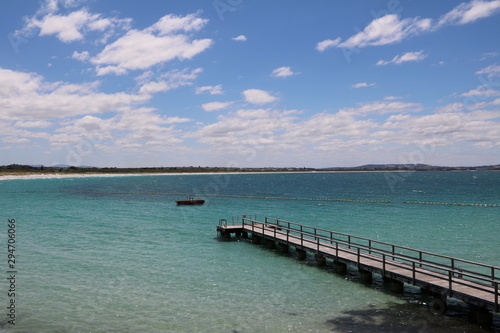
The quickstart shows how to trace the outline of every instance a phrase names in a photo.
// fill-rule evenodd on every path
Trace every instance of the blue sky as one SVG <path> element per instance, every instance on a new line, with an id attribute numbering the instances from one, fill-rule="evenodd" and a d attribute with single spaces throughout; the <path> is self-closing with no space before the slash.
<path id="1" fill-rule="evenodd" d="M 0 3 L 0 164 L 59 164 L 127 167 L 160 166 L 315 167 L 352 166 L 370 163 L 418 163 L 455 166 L 500 163 L 500 1 L 302 1 L 220 0 L 198 1 L 156 1 L 43 0 L 19 2 L 8 0 Z"/>

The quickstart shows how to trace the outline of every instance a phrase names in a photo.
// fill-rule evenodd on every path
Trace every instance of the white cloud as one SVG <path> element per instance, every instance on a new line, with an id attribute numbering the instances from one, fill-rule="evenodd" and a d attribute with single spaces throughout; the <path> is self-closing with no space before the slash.
<path id="1" fill-rule="evenodd" d="M 67 15 L 59 15 L 54 13 L 57 11 L 57 6 L 53 7 L 49 6 L 44 9 L 28 20 L 24 29 L 24 33 L 36 29 L 40 29 L 39 36 L 54 35 L 63 42 L 67 43 L 82 40 L 88 31 L 98 31 L 111 33 L 115 28 L 128 29 L 131 19 L 102 18 L 102 14 L 91 14 L 86 9 L 82 9 L 72 12 Z"/>
<path id="2" fill-rule="evenodd" d="M 500 55 L 500 53 L 498 52 L 485 52 L 487 53 L 483 53 L 480 59 L 481 61 L 482 59 L 482 61 L 487 59 L 496 57 Z"/>
<path id="3" fill-rule="evenodd" d="M 223 90 L 222 89 L 222 85 L 218 84 L 220 85 L 212 86 L 207 86 L 197 87 L 196 90 L 196 94 L 201 94 L 206 92 L 210 94 L 211 95 L 219 95 L 224 94 Z"/>
<path id="4" fill-rule="evenodd" d="M 434 31 L 447 25 L 458 24 L 466 24 L 471 23 L 479 19 L 495 15 L 500 12 L 500 0 L 490 1 L 473 0 L 467 3 L 462 3 L 436 20 L 429 18 L 422 18 L 418 17 L 401 19 L 397 14 L 389 14 L 376 18 L 372 21 L 361 31 L 353 35 L 343 42 L 340 37 L 333 40 L 329 39 L 317 44 L 316 50 L 323 51 L 330 47 L 351 48 L 359 48 L 391 44 L 400 42 L 407 38 L 427 32 Z"/>
<path id="5" fill-rule="evenodd" d="M 327 142 L 333 138 L 344 137 L 354 138 L 357 137 L 366 137 L 372 129 L 377 126 L 372 120 L 358 120 L 354 118 L 354 114 L 341 110 L 336 113 L 329 113 L 325 112 L 316 114 L 305 120 L 294 124 L 294 126 L 283 136 L 289 140 L 295 140 L 319 144 Z"/>
<path id="6" fill-rule="evenodd" d="M 418 103 L 396 102 L 392 101 L 377 101 L 370 103 L 361 103 L 359 107 L 353 108 L 344 108 L 340 110 L 353 115 L 366 115 L 371 113 L 382 114 L 395 113 L 399 113 L 418 112 L 423 110 L 422 104 Z"/>
<path id="7" fill-rule="evenodd" d="M 151 81 L 153 77 L 152 72 L 145 72 L 139 77 L 135 79 L 142 84 L 141 88 L 139 90 L 139 94 L 154 94 L 158 92 L 163 92 L 183 86 L 191 85 L 193 80 L 195 80 L 198 76 L 203 70 L 200 68 L 189 71 L 188 69 L 178 70 L 173 70 L 166 73 L 158 76 L 156 81 Z"/>
<path id="8" fill-rule="evenodd" d="M 285 112 L 271 109 L 243 109 L 224 115 L 219 116 L 217 122 L 204 126 L 191 135 L 203 143 L 209 145 L 211 152 L 242 154 L 248 152 L 253 156 L 258 153 L 262 157 L 267 154 L 277 156 L 287 149 L 293 149 L 296 155 L 308 154 L 311 150 L 349 152 L 359 152 L 374 151 L 373 158 L 382 153 L 390 156 L 386 146 L 391 145 L 391 150 L 404 153 L 409 145 L 423 145 L 431 151 L 438 146 L 450 146 L 459 143 L 471 144 L 480 149 L 486 149 L 498 144 L 500 135 L 496 119 L 500 118 L 500 111 L 475 111 L 467 114 L 454 112 L 444 114 L 418 115 L 407 114 L 406 110 L 415 111 L 422 106 L 409 103 L 386 104 L 375 102 L 366 106 L 362 112 L 353 112 L 349 107 L 334 113 L 324 112 L 315 114 L 307 118 L 296 118 L 297 111 Z M 365 119 L 368 109 L 379 114 L 386 113 L 386 107 L 396 112 L 383 120 Z"/>
<path id="9" fill-rule="evenodd" d="M 220 115 L 217 122 L 200 128 L 197 132 L 191 135 L 197 138 L 202 143 L 209 144 L 216 150 L 241 154 L 243 147 L 250 147 L 254 150 L 267 148 L 273 151 L 278 151 L 283 147 L 287 146 L 287 143 L 280 140 L 277 133 L 280 131 L 287 131 L 292 125 L 296 111 L 287 111 L 268 109 L 241 109 L 226 115 Z"/>
<path id="10" fill-rule="evenodd" d="M 389 61 L 380 60 L 375 64 L 378 65 L 385 65 L 393 63 L 394 64 L 400 64 L 405 62 L 409 62 L 420 61 L 426 58 L 428 56 L 423 53 L 423 49 L 422 51 L 404 53 L 403 55 L 396 55 L 393 59 Z"/>
<path id="11" fill-rule="evenodd" d="M 223 109 L 234 103 L 232 102 L 210 102 L 202 105 L 202 107 L 205 111 L 209 112 L 218 110 Z"/>
<path id="12" fill-rule="evenodd" d="M 394 143 L 405 145 L 411 144 L 428 145 L 431 147 L 449 145 L 454 145 L 460 142 L 469 143 L 481 149 L 490 148 L 496 145 L 500 142 L 500 131 L 498 131 L 498 122 L 493 120 L 500 117 L 500 111 L 493 112 L 475 111 L 470 113 L 452 112 L 420 116 L 402 115 L 397 115 L 389 117 L 383 127 L 390 130 L 384 135 L 384 140 L 389 140 Z"/>
<path id="13" fill-rule="evenodd" d="M 360 48 L 370 46 L 384 45 L 399 42 L 408 37 L 430 30 L 431 26 L 431 19 L 412 18 L 400 19 L 397 15 L 389 14 L 376 19 L 366 26 L 364 30 L 352 36 L 344 42 L 338 44 L 337 47 L 354 48 Z"/>
<path id="14" fill-rule="evenodd" d="M 180 133 L 174 126 L 177 124 L 192 121 L 187 118 L 161 116 L 152 108 L 132 108 L 124 110 L 113 117 L 108 119 L 102 119 L 98 117 L 87 115 L 81 118 L 68 122 L 65 127 L 58 129 L 56 134 L 51 136 L 49 140 L 54 147 L 58 147 L 78 143 L 83 141 L 87 142 L 91 141 L 93 145 L 93 149 L 102 149 L 109 152 L 114 151 L 125 151 L 135 153 L 155 152 L 164 151 L 170 146 L 182 143 Z"/>
<path id="15" fill-rule="evenodd" d="M 438 26 L 445 25 L 459 24 L 460 25 L 471 23 L 479 19 L 491 16 L 499 12 L 500 12 L 500 0 L 492 1 L 488 1 L 474 0 L 467 3 L 462 3 L 449 12 L 444 15 L 439 19 Z"/>
<path id="16" fill-rule="evenodd" d="M 474 73 L 479 75 L 484 74 L 490 77 L 500 76 L 500 65 L 494 64 L 491 65 L 486 67 Z"/>
<path id="17" fill-rule="evenodd" d="M 240 35 L 236 37 L 231 38 L 233 39 L 231 40 L 238 41 L 247 41 L 247 37 L 244 35 Z"/>
<path id="18" fill-rule="evenodd" d="M 147 102 L 151 97 L 147 95 L 137 94 L 131 94 L 120 92 L 112 94 L 107 94 L 96 91 L 100 82 L 94 82 L 82 84 L 72 84 L 60 82 L 55 83 L 45 82 L 42 76 L 31 73 L 18 72 L 0 68 L 0 114 L 2 119 L 34 121 L 65 118 L 83 114 L 91 114 L 108 112 L 117 110 L 125 106 Z"/>
<path id="19" fill-rule="evenodd" d="M 152 26 L 141 31 L 137 30 L 130 30 L 125 35 L 114 42 L 108 45 L 97 55 L 91 59 L 91 62 L 97 66 L 97 75 L 116 74 L 124 74 L 131 70 L 146 69 L 154 65 L 170 61 L 176 59 L 182 60 L 189 59 L 202 52 L 211 46 L 213 42 L 211 39 L 206 39 L 190 40 L 190 36 L 183 34 L 171 34 L 177 31 L 196 31 L 202 28 L 208 20 L 198 18 L 195 14 L 191 14 L 184 17 L 169 15 L 164 16 L 156 23 Z"/>
<path id="20" fill-rule="evenodd" d="M 435 110 L 435 113 L 444 113 L 455 112 L 464 110 L 464 106 L 463 103 L 457 102 L 458 103 L 453 103 L 440 107 Z"/>
<path id="21" fill-rule="evenodd" d="M 286 77 L 291 76 L 295 74 L 291 69 L 292 68 L 288 67 L 283 66 L 274 70 L 273 71 L 271 75 L 274 77 Z"/>
<path id="22" fill-rule="evenodd" d="M 276 101 L 278 98 L 271 95 L 267 92 L 263 90 L 257 89 L 248 89 L 242 92 L 246 101 L 250 103 L 260 105 L 270 103 Z"/>
<path id="23" fill-rule="evenodd" d="M 178 16 L 171 14 L 163 16 L 160 20 L 144 31 L 151 34 L 156 33 L 160 36 L 170 35 L 174 32 L 182 31 L 183 32 L 199 31 L 208 23 L 208 19 L 203 19 L 198 17 L 199 13 L 195 13 L 184 16 Z"/>
<path id="24" fill-rule="evenodd" d="M 500 90 L 495 90 L 489 89 L 485 86 L 484 85 L 476 89 L 473 89 L 465 93 L 462 93 L 460 96 L 464 97 L 477 96 L 491 97 L 496 96 L 500 96 Z"/>
<path id="25" fill-rule="evenodd" d="M 468 109 L 482 109 L 492 107 L 498 107 L 500 104 L 500 98 L 495 99 L 495 100 L 487 102 L 479 102 L 474 104 L 468 105 L 467 104 Z"/>
<path id="26" fill-rule="evenodd" d="M 51 127 L 53 124 L 51 122 L 45 121 L 17 121 L 14 125 L 15 127 L 30 128 L 44 128 Z"/>
<path id="27" fill-rule="evenodd" d="M 369 84 L 365 82 L 361 82 L 359 83 L 354 84 L 350 87 L 354 88 L 371 87 L 376 86 L 376 84 L 375 83 L 371 83 Z"/>
<path id="28" fill-rule="evenodd" d="M 328 39 L 321 42 L 318 42 L 316 46 L 316 50 L 322 52 L 329 48 L 334 47 L 335 47 L 340 43 L 341 39 L 340 37 L 334 40 Z"/>
<path id="29" fill-rule="evenodd" d="M 72 55 L 72 58 L 83 62 L 89 59 L 90 55 L 88 51 L 84 51 L 80 52 L 74 51 Z"/>
<path id="30" fill-rule="evenodd" d="M 100 15 L 94 14 L 92 15 L 84 9 L 72 13 L 67 16 L 53 15 L 48 15 L 40 22 L 32 22 L 40 28 L 40 36 L 55 34 L 62 42 L 69 42 L 83 39 L 82 28 L 90 23 L 96 21 Z"/>

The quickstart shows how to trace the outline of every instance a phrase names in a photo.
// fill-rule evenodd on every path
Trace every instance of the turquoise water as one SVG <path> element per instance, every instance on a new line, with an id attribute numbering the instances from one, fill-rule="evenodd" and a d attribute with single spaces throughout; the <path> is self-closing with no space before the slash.
<path id="1" fill-rule="evenodd" d="M 0 180 L 0 219 L 4 221 L 0 234 L 3 279 L 0 305 L 6 313 L 10 298 L 7 294 L 7 219 L 16 219 L 16 326 L 9 324 L 7 315 L 0 316 L 0 331 L 18 332 L 373 332 L 375 327 L 382 332 L 485 332 L 465 320 L 466 315 L 458 304 L 447 317 L 437 319 L 425 312 L 425 297 L 408 287 L 403 296 L 386 292 L 380 280 L 369 286 L 359 283 L 355 270 L 344 276 L 337 275 L 329 268 L 317 268 L 309 261 L 302 262 L 245 242 L 221 242 L 216 239 L 216 226 L 219 219 L 239 214 L 256 214 L 259 219 L 268 216 L 499 266 L 500 207 L 404 204 L 408 201 L 477 204 L 500 204 L 500 172 L 409 172 L 404 173 L 328 173 L 177 175 L 16 180 Z M 197 193 L 207 201 L 204 206 L 178 207 L 174 202 L 183 196 L 161 193 Z M 287 200 L 246 198 L 236 196 L 355 200 L 349 201 Z M 359 202 L 364 201 L 391 201 L 391 203 Z"/>

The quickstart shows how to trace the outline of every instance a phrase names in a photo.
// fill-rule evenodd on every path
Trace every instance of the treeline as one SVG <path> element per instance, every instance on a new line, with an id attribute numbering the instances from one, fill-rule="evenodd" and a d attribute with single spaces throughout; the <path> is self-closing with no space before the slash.
<path id="1" fill-rule="evenodd" d="M 168 173 L 206 173 L 229 172 L 305 172 L 346 171 L 440 171 L 495 170 L 500 171 L 500 165 L 495 165 L 471 167 L 448 167 L 424 165 L 367 165 L 356 167 L 346 167 L 324 168 L 321 169 L 301 167 L 303 168 L 290 167 L 284 168 L 275 167 L 253 168 L 227 167 L 204 167 L 200 166 L 166 167 L 119 168 L 115 167 L 100 167 L 82 166 L 78 167 L 72 166 L 52 166 L 11 164 L 0 166 L 0 174 L 47 173 L 76 173 L 115 174 Z"/>
<path id="2" fill-rule="evenodd" d="M 187 173 L 220 172 L 283 172 L 314 171 L 317 169 L 311 168 L 250 168 L 228 167 L 204 167 L 200 166 L 166 167 L 153 167 L 131 168 L 104 167 L 100 168 L 96 167 L 55 166 L 34 166 L 26 165 L 12 164 L 8 165 L 0 166 L 0 174 L 3 173 L 87 173 L 110 174 L 119 174 L 123 173 L 127 174 L 156 173 Z"/>

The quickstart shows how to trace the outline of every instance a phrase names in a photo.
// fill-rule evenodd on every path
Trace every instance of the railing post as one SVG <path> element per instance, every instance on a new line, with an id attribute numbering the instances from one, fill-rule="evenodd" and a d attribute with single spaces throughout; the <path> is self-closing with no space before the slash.
<path id="1" fill-rule="evenodd" d="M 287 245 L 289 242 L 289 235 L 290 231 L 291 230 L 287 229 Z"/>
<path id="2" fill-rule="evenodd" d="M 419 251 L 419 256 L 420 268 L 422 268 L 422 262 L 423 260 L 422 251 Z"/>
<path id="3" fill-rule="evenodd" d="M 319 253 L 319 245 L 320 241 L 319 243 L 319 237 L 317 240 L 317 253 Z"/>
<path id="4" fill-rule="evenodd" d="M 333 244 L 333 232 L 330 232 L 330 240 L 332 246 Z"/>
<path id="5" fill-rule="evenodd" d="M 370 239 L 369 242 L 369 254 L 371 254 L 372 243 Z"/>
<path id="6" fill-rule="evenodd" d="M 303 235 L 301 232 L 301 245 L 303 248 Z"/>
<path id="7" fill-rule="evenodd" d="M 338 261 L 338 243 L 336 240 L 335 244 L 336 242 L 336 258 Z"/>
<path id="8" fill-rule="evenodd" d="M 383 262 L 383 277 L 385 277 L 386 265 L 386 258 L 385 254 L 382 254 Z"/>
<path id="9" fill-rule="evenodd" d="M 452 283 L 453 271 L 451 270 L 449 270 L 449 277 L 448 275 L 449 283 L 449 288 L 450 294 L 451 296 L 452 287 Z"/>
<path id="10" fill-rule="evenodd" d="M 352 236 L 348 235 L 348 248 L 351 249 L 351 237 Z"/>
<path id="11" fill-rule="evenodd" d="M 415 261 L 412 261 L 412 284 L 415 285 L 416 275 L 416 268 Z"/>
<path id="12" fill-rule="evenodd" d="M 498 312 L 500 310 L 499 305 L 499 290 L 498 286 L 499 284 L 498 282 L 494 282 L 495 288 L 495 312 Z"/>
<path id="13" fill-rule="evenodd" d="M 357 260 L 358 266 L 359 268 L 360 260 L 360 249 L 358 246 L 357 251 Z"/>
<path id="14" fill-rule="evenodd" d="M 498 288 L 498 284 L 495 284 L 494 279 L 495 281 L 495 268 L 493 267 L 491 267 L 491 278 L 493 282 L 492 283 L 494 287 L 496 285 Z"/>
<path id="15" fill-rule="evenodd" d="M 392 245 L 392 256 L 393 254 L 392 259 L 393 261 L 395 258 L 394 254 L 395 256 L 395 247 L 396 246 Z"/>

